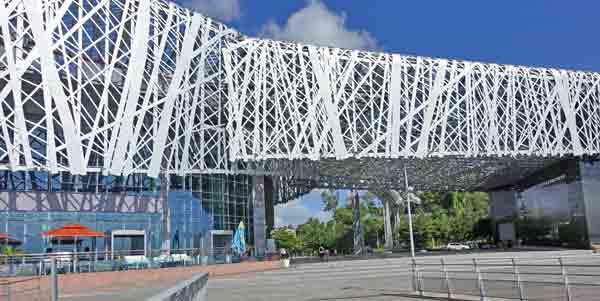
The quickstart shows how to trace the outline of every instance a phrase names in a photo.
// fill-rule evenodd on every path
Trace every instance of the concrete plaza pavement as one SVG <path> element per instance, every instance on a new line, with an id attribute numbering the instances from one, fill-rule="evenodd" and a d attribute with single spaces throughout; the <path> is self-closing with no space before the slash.
<path id="1" fill-rule="evenodd" d="M 240 275 L 262 271 L 277 269 L 281 266 L 279 261 L 266 261 L 264 262 L 247 262 L 235 264 L 228 264 L 205 266 L 196 266 L 155 269 L 146 269 L 122 271 L 74 274 L 61 274 L 58 279 L 59 289 L 59 299 L 66 301 L 112 301 L 116 300 L 123 301 L 132 301 L 143 300 L 170 288 L 180 282 L 186 280 L 199 273 L 209 273 L 209 277 L 219 277 L 230 274 Z M 7 279 L 19 283 L 11 286 L 11 301 L 23 301 L 48 300 L 50 292 L 50 279 L 47 275 L 31 281 L 26 281 L 32 277 L 18 277 Z M 7 299 L 2 296 L 4 291 L 0 291 L 0 300 Z"/>
<path id="2" fill-rule="evenodd" d="M 329 262 L 298 265 L 288 269 L 253 273 L 249 274 L 211 277 L 208 290 L 209 300 L 360 300 L 426 300 L 422 298 L 410 296 L 411 290 L 410 258 L 389 258 L 383 259 Z M 590 257 L 600 261 L 600 257 L 590 255 L 590 251 L 576 251 L 521 252 L 508 252 L 447 255 L 443 257 L 449 262 L 468 262 L 471 258 L 476 257 L 494 262 L 495 259 L 516 257 L 521 262 L 531 262 L 544 258 L 552 258 L 565 257 L 576 263 L 588 262 Z M 440 256 L 425 256 L 418 259 L 435 262 L 439 262 Z M 597 293 L 600 297 L 600 286 Z M 589 259 L 581 259 L 582 255 Z"/>

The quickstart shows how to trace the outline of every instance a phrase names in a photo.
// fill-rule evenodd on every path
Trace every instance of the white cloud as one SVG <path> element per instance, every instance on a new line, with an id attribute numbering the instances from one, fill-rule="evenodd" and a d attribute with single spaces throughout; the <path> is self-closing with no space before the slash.
<path id="1" fill-rule="evenodd" d="M 289 17 L 285 24 L 280 25 L 273 21 L 266 24 L 262 30 L 262 35 L 274 39 L 300 42 L 314 44 L 321 46 L 330 46 L 344 48 L 373 50 L 378 48 L 376 39 L 373 38 L 369 32 L 362 30 L 354 30 L 346 28 L 346 15 L 343 11 L 339 14 L 330 10 L 320 0 L 308 0 L 307 6 L 296 12 Z"/>
<path id="2" fill-rule="evenodd" d="M 217 19 L 221 21 L 229 22 L 231 21 L 238 20 L 241 16 L 240 4 L 239 0 L 185 0 L 181 2 L 184 6 L 196 9 L 201 13 L 209 17 Z"/>
<path id="3" fill-rule="evenodd" d="M 304 205 L 305 200 L 297 199 L 281 205 L 275 206 L 275 227 L 280 227 L 290 225 L 296 226 L 304 223 L 311 217 L 318 218 L 321 222 L 326 222 L 332 219 L 332 212 L 325 212 L 321 210 L 316 211 L 312 211 Z"/>

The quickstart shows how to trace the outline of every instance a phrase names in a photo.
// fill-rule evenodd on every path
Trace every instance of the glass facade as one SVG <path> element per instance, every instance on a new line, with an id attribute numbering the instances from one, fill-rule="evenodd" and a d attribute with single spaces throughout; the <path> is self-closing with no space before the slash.
<path id="1" fill-rule="evenodd" d="M 72 250 L 73 246 L 64 245 L 62 246 L 56 245 L 51 246 L 51 243 L 42 238 L 41 233 L 52 229 L 57 228 L 69 223 L 80 223 L 93 229 L 100 232 L 108 232 L 116 229 L 139 230 L 146 230 L 150 247 L 154 249 L 160 248 L 161 240 L 161 214 L 129 213 L 80 212 L 0 212 L 0 231 L 7 233 L 22 242 L 20 249 L 25 252 L 30 253 L 39 253 L 45 251 L 49 247 L 55 249 Z M 128 248 L 128 242 L 125 240 L 115 240 L 115 250 L 122 250 Z M 97 239 L 97 250 L 107 250 L 103 239 Z M 92 248 L 92 240 L 84 240 L 81 246 L 82 250 L 86 247 Z"/>
<path id="2" fill-rule="evenodd" d="M 206 178 L 202 182 L 202 190 L 195 193 L 201 193 L 203 207 L 208 213 L 214 217 L 215 230 L 235 230 L 240 221 L 243 221 L 248 231 L 247 239 L 251 237 L 253 221 L 252 206 L 252 180 L 250 176 L 236 175 L 232 176 L 216 175 L 202 176 Z"/>
<path id="3" fill-rule="evenodd" d="M 154 249 L 166 247 L 164 241 L 170 241 L 170 248 L 201 248 L 211 230 L 235 230 L 241 220 L 245 223 L 247 231 L 247 240 L 251 245 L 253 237 L 252 186 L 252 177 L 244 175 L 224 175 L 220 174 L 179 176 L 175 175 L 154 179 L 135 174 L 127 177 L 104 176 L 100 173 L 91 173 L 85 176 L 74 175 L 64 172 L 54 175 L 43 172 L 20 172 L 0 171 L 0 195 L 27 195 L 27 202 L 33 203 L 25 209 L 21 208 L 19 202 L 24 202 L 16 197 L 16 205 L 0 206 L 0 232 L 5 232 L 23 242 L 21 249 L 27 252 L 43 252 L 48 245 L 40 236 L 42 232 L 70 223 L 81 223 L 95 230 L 105 232 L 116 229 L 131 230 L 146 230 L 149 237 L 149 248 Z M 115 249 L 127 249 L 127 241 L 115 242 Z M 78 211 L 78 206 L 82 206 L 93 198 L 94 204 Z M 98 239 L 98 250 L 104 250 L 103 240 Z M 123 212 L 120 202 L 127 203 L 130 208 Z M 37 198 L 47 198 L 48 200 L 31 200 L 33 195 Z M 147 201 L 154 201 L 151 206 L 142 204 Z M 157 209 L 153 207 L 165 205 L 169 207 Z M 83 248 L 89 243 L 84 242 Z"/>
<path id="4" fill-rule="evenodd" d="M 169 217 L 171 237 L 171 249 L 205 248 L 206 244 L 206 237 L 209 233 L 209 231 L 214 229 L 213 217 L 203 210 L 200 199 L 194 197 L 191 192 L 170 192 L 168 195 Z"/>

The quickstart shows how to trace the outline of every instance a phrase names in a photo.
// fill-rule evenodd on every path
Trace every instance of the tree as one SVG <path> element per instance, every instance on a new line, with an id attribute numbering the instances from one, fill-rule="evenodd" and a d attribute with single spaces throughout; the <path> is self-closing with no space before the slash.
<path id="1" fill-rule="evenodd" d="M 571 246 L 584 248 L 588 246 L 587 241 L 585 219 L 580 217 L 573 217 L 569 222 L 560 224 L 558 229 L 559 231 L 559 237 L 560 241 L 565 242 Z"/>
<path id="2" fill-rule="evenodd" d="M 334 237 L 334 243 L 332 247 L 337 250 L 341 252 L 348 252 L 352 251 L 354 239 L 353 234 L 353 211 L 351 205 L 347 205 L 349 206 L 338 208 L 336 209 L 333 215 L 333 219 L 332 223 L 334 224 L 333 230 L 335 234 Z M 363 214 L 363 210 L 361 210 L 361 217 Z"/>
<path id="3" fill-rule="evenodd" d="M 401 246 L 403 244 L 408 245 L 409 239 L 410 241 L 409 226 L 408 219 L 405 215 L 401 215 L 398 221 L 395 226 L 394 231 L 394 238 L 395 240 L 400 242 Z"/>
<path id="4" fill-rule="evenodd" d="M 366 192 L 362 197 L 362 203 L 366 204 L 367 212 L 368 214 L 373 217 L 382 217 L 383 215 L 383 207 L 379 206 L 375 203 L 376 195 L 370 192 Z"/>
<path id="5" fill-rule="evenodd" d="M 297 230 L 297 234 L 299 238 L 302 242 L 303 247 L 305 251 L 312 252 L 317 251 L 321 247 L 329 247 L 332 243 L 334 235 L 332 227 L 328 227 L 328 225 L 321 222 L 315 218 L 310 218 L 306 223 L 298 226 Z"/>
<path id="6" fill-rule="evenodd" d="M 487 216 L 488 212 L 488 204 L 487 195 L 483 193 L 468 193 L 462 192 L 436 193 L 426 192 L 418 195 L 421 200 L 421 204 L 415 210 L 413 216 L 414 235 L 415 243 L 418 248 L 436 248 L 450 241 L 463 241 L 473 239 L 477 237 L 476 231 L 479 221 Z M 396 239 L 406 244 L 409 240 L 409 230 L 407 217 L 401 216 L 394 230 Z"/>
<path id="7" fill-rule="evenodd" d="M 2 254 L 4 256 L 1 260 L 0 258 L 0 263 L 5 264 L 10 262 L 10 260 L 15 260 L 15 259 L 11 257 L 16 256 L 23 255 L 22 251 L 14 247 L 10 246 L 5 246 L 1 248 Z"/>
<path id="8" fill-rule="evenodd" d="M 516 228 L 517 236 L 527 242 L 537 241 L 541 241 L 546 240 L 548 235 L 551 234 L 553 222 L 551 219 L 543 217 L 544 218 L 534 218 L 529 217 L 522 219 L 516 219 Z"/>
<path id="9" fill-rule="evenodd" d="M 298 226 L 297 235 L 301 241 L 306 251 L 312 252 L 317 250 L 321 246 L 331 249 L 335 249 L 339 252 L 350 252 L 353 248 L 353 209 L 350 203 L 343 207 L 338 207 L 337 198 L 335 198 L 332 191 L 322 191 L 323 203 L 323 211 L 332 211 L 332 220 L 324 224 L 317 219 L 311 218 L 304 224 Z M 372 247 L 377 247 L 378 239 L 383 237 L 383 209 L 377 204 L 375 195 L 370 193 L 361 194 L 360 211 L 361 222 L 363 226 L 366 244 Z"/>
<path id="10" fill-rule="evenodd" d="M 432 212 L 443 209 L 448 209 L 446 208 L 442 208 L 442 203 L 441 201 L 443 194 L 438 192 L 422 192 L 417 194 L 418 198 L 421 200 L 421 208 L 427 212 Z"/>
<path id="11" fill-rule="evenodd" d="M 481 239 L 490 241 L 491 240 L 495 240 L 496 232 L 496 223 L 491 217 L 485 217 L 487 218 L 482 218 L 478 220 L 474 226 L 473 234 L 476 239 Z"/>
<path id="12" fill-rule="evenodd" d="M 430 248 L 436 248 L 450 241 L 462 241 L 489 236 L 490 231 L 486 227 L 486 221 L 482 220 L 488 216 L 488 198 L 486 193 L 456 192 L 441 193 L 437 192 L 426 192 L 417 194 L 421 201 L 415 207 L 413 218 L 414 236 L 417 247 Z M 316 251 L 320 246 L 341 251 L 351 251 L 353 247 L 353 210 L 351 204 L 339 208 L 337 200 L 332 191 L 322 191 L 323 210 L 333 212 L 332 220 L 326 223 L 312 218 L 297 228 L 297 237 L 302 243 L 303 248 L 308 251 Z M 388 191 L 377 191 L 376 194 L 370 192 L 361 194 L 360 211 L 360 218 L 364 229 L 365 243 L 372 247 L 378 247 L 379 238 L 384 238 L 384 229 L 383 208 L 377 202 L 377 198 L 381 198 Z M 395 239 L 407 245 L 409 238 L 408 220 L 405 214 L 401 214 L 394 226 L 393 232 Z"/>
<path id="13" fill-rule="evenodd" d="M 384 235 L 383 230 L 384 232 L 384 222 L 382 217 L 376 216 L 372 216 L 364 219 L 363 225 L 365 236 L 365 244 L 374 247 L 379 248 L 382 241 Z"/>
<path id="14" fill-rule="evenodd" d="M 295 231 L 287 228 L 277 228 L 272 233 L 272 237 L 275 241 L 279 249 L 280 248 L 284 248 L 291 252 L 295 252 L 300 251 L 302 247 L 302 243 L 298 238 Z"/>
<path id="15" fill-rule="evenodd" d="M 336 196 L 335 196 L 331 190 L 325 190 L 321 192 L 321 196 L 324 204 L 323 210 L 326 211 L 332 211 L 336 209 L 338 205 L 338 201 Z"/>

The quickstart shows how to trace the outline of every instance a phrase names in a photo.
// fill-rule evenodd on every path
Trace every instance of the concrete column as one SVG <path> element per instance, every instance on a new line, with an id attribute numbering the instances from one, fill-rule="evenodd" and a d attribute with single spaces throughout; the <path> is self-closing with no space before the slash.
<path id="1" fill-rule="evenodd" d="M 253 218 L 254 240 L 254 244 L 256 255 L 261 256 L 265 254 L 266 250 L 266 223 L 265 200 L 265 176 L 255 176 L 253 180 L 254 184 L 253 191 Z"/>
<path id="2" fill-rule="evenodd" d="M 392 214 L 391 209 L 390 201 L 388 200 L 383 200 L 384 204 L 384 215 L 385 247 L 387 249 L 392 249 L 393 247 L 393 235 L 391 217 Z"/>
<path id="3" fill-rule="evenodd" d="M 274 183 L 272 177 L 265 177 L 265 210 L 266 218 L 265 216 L 266 224 L 266 238 L 269 239 L 271 238 L 271 232 L 274 228 L 275 219 L 274 212 Z"/>
<path id="4" fill-rule="evenodd" d="M 160 190 L 159 194 L 162 202 L 163 212 L 163 217 L 162 221 L 163 223 L 162 232 L 162 237 L 161 250 L 166 251 L 170 253 L 171 247 L 171 220 L 169 206 L 169 200 L 170 180 L 168 174 L 162 176 L 161 179 Z"/>
<path id="5" fill-rule="evenodd" d="M 391 249 L 394 247 L 393 234 L 394 225 L 398 225 L 400 216 L 400 211 L 402 200 L 399 193 L 394 190 L 382 190 L 372 192 L 383 202 L 384 206 L 384 220 L 385 242 L 385 249 Z M 394 219 L 394 222 L 391 220 Z"/>
<path id="6" fill-rule="evenodd" d="M 362 225 L 360 219 L 360 211 L 359 196 L 357 192 L 352 194 L 351 199 L 352 197 L 353 213 L 353 223 L 354 245 L 354 254 L 364 254 L 364 234 Z"/>

